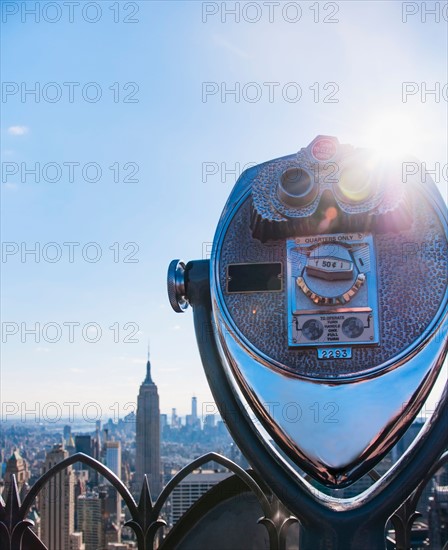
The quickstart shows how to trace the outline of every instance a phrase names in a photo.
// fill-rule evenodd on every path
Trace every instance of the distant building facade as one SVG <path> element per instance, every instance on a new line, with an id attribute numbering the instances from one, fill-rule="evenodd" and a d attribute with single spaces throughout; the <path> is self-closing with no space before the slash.
<path id="1" fill-rule="evenodd" d="M 105 537 L 103 521 L 103 500 L 98 493 L 87 493 L 78 497 L 78 528 L 83 534 L 83 538 L 85 546 L 85 550 L 96 550 L 104 548 L 105 544 Z"/>
<path id="2" fill-rule="evenodd" d="M 64 548 L 69 548 L 74 544 L 71 540 L 71 536 L 74 532 L 75 505 L 74 494 L 74 472 L 71 465 L 51 478 L 40 495 L 41 527 L 41 536 L 42 540 L 49 550 L 60 550 Z M 68 453 L 64 448 L 62 444 L 57 444 L 47 453 L 44 468 L 44 473 L 69 456 Z"/>
<path id="3" fill-rule="evenodd" d="M 429 524 L 431 548 L 433 550 L 439 550 L 446 549 L 448 544 L 448 486 L 440 486 L 433 478 L 432 485 L 432 495 L 429 504 Z"/>
<path id="4" fill-rule="evenodd" d="M 174 525 L 193 504 L 204 494 L 215 485 L 232 475 L 230 472 L 204 472 L 200 471 L 189 474 L 185 479 L 181 481 L 179 485 L 175 487 L 171 495 L 170 524 Z"/>
<path id="5" fill-rule="evenodd" d="M 121 442 L 119 441 L 108 440 L 104 443 L 105 451 L 105 458 L 107 467 L 121 480 L 122 465 L 121 456 Z M 110 516 L 111 521 L 114 522 L 117 530 L 117 535 L 118 541 L 120 540 L 121 528 L 121 497 L 117 490 L 113 486 L 108 486 L 107 511 Z"/>
<path id="6" fill-rule="evenodd" d="M 10 488 L 12 475 L 15 475 L 19 493 L 26 487 L 30 478 L 30 473 L 27 462 L 20 454 L 18 450 L 14 450 L 11 456 L 7 461 L 4 479 L 5 486 L 3 495 L 6 499 Z"/>
<path id="7" fill-rule="evenodd" d="M 70 535 L 70 545 L 69 549 L 72 550 L 85 550 L 85 545 L 83 541 L 83 536 L 81 532 L 76 532 Z"/>

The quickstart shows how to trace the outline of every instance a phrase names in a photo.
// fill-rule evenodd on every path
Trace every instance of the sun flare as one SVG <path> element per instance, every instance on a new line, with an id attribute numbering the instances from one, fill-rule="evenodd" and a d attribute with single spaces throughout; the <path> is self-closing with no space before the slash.
<path id="1" fill-rule="evenodd" d="M 373 118 L 367 128 L 366 139 L 366 146 L 374 151 L 380 158 L 391 158 L 408 154 L 415 154 L 419 143 L 418 128 L 414 121 L 408 116 L 398 113 L 384 113 Z"/>

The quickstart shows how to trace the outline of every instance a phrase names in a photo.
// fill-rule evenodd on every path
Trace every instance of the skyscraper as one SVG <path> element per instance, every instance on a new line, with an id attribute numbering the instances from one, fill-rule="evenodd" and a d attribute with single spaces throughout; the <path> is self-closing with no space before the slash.
<path id="1" fill-rule="evenodd" d="M 63 436 L 66 443 L 69 439 L 71 435 L 71 426 L 69 425 L 65 425 L 63 429 Z"/>
<path id="2" fill-rule="evenodd" d="M 85 434 L 75 435 L 75 441 L 76 453 L 80 452 L 92 457 L 94 456 L 93 447 L 92 436 Z"/>
<path id="3" fill-rule="evenodd" d="M 105 457 L 107 466 L 117 477 L 121 479 L 121 472 L 122 468 L 121 459 L 121 441 L 105 441 L 105 447 L 106 453 Z M 106 500 L 106 505 L 107 511 L 111 516 L 111 520 L 115 523 L 119 537 L 120 537 L 121 527 L 121 497 L 115 488 L 108 486 L 108 496 Z"/>
<path id="4" fill-rule="evenodd" d="M 200 421 L 197 414 L 197 397 L 193 395 L 191 403 L 191 414 L 187 415 L 186 416 L 186 425 L 191 428 L 196 430 L 201 428 L 200 427 Z"/>
<path id="5" fill-rule="evenodd" d="M 74 516 L 75 512 L 74 489 L 74 473 L 71 465 L 67 468 L 60 472 L 50 479 L 40 496 L 41 502 L 41 538 L 49 550 L 60 550 L 63 548 L 70 548 L 70 536 L 74 531 Z M 47 453 L 44 468 L 44 473 L 64 459 L 68 457 L 68 453 L 61 444 L 54 446 L 52 450 Z"/>
<path id="6" fill-rule="evenodd" d="M 30 478 L 30 473 L 28 467 L 27 461 L 23 459 L 18 450 L 16 449 L 12 454 L 7 463 L 6 467 L 5 478 L 4 477 L 5 487 L 3 497 L 6 499 L 11 484 L 11 480 L 13 473 L 16 477 L 19 494 L 27 484 Z"/>
<path id="7" fill-rule="evenodd" d="M 98 460 L 99 458 L 98 438 L 92 438 L 92 436 L 87 434 L 79 434 L 75 436 L 75 448 L 77 453 L 81 452 Z M 81 463 L 78 463 L 74 465 L 76 470 L 87 470 L 89 478 L 88 484 L 91 489 L 98 485 L 99 476 L 97 472 L 89 466 L 87 466 Z"/>
<path id="8" fill-rule="evenodd" d="M 192 398 L 192 417 L 193 423 L 195 423 L 197 419 L 197 398 L 198 397 L 194 396 Z"/>
<path id="9" fill-rule="evenodd" d="M 121 479 L 121 441 L 112 441 L 105 442 L 106 456 L 106 466 L 113 471 L 115 475 Z"/>
<path id="10" fill-rule="evenodd" d="M 82 532 L 86 550 L 97 550 L 104 547 L 105 541 L 105 537 L 103 521 L 103 496 L 96 493 L 87 493 L 78 497 L 78 529 Z M 65 547 L 61 546 L 56 550 L 60 550 Z"/>
<path id="11" fill-rule="evenodd" d="M 157 497 L 161 490 L 160 444 L 160 418 L 159 399 L 157 387 L 152 380 L 151 375 L 151 364 L 148 356 L 146 377 L 140 387 L 137 404 L 136 439 L 136 492 L 141 489 L 143 481 L 143 476 L 146 474 L 150 483 L 150 489 L 153 497 Z"/>

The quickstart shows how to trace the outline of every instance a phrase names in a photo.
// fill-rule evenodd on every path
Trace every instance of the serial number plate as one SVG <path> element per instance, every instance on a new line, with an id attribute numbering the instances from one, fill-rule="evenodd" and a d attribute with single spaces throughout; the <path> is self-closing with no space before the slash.
<path id="1" fill-rule="evenodd" d="M 352 356 L 352 348 L 317 348 L 318 355 L 318 359 L 350 359 Z"/>

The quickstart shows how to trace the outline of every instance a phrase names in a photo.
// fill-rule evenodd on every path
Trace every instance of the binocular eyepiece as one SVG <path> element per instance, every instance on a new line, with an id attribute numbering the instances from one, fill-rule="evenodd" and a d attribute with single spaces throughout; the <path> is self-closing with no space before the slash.
<path id="1" fill-rule="evenodd" d="M 264 242 L 270 240 L 302 234 L 312 235 L 327 232 L 375 230 L 381 232 L 408 227 L 412 222 L 412 209 L 406 189 L 397 167 L 378 158 L 367 150 L 357 150 L 348 146 L 341 146 L 329 137 L 319 137 L 295 156 L 278 159 L 260 166 L 252 185 L 251 228 L 254 237 Z M 323 150 L 319 145 L 322 141 L 333 146 Z"/>

